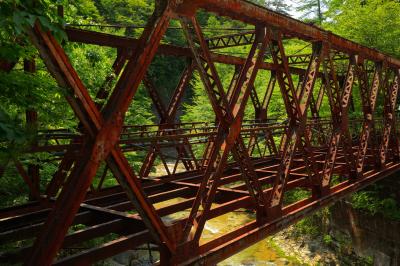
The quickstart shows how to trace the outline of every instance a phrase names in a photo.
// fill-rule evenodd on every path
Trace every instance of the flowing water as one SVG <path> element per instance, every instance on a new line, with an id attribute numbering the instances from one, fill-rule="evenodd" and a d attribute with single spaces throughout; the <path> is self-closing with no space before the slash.
<path id="1" fill-rule="evenodd" d="M 274 249 L 269 244 L 267 240 L 263 240 L 219 263 L 218 265 L 225 266 L 232 265 L 279 265 L 277 266 L 286 265 L 294 265 L 286 259 L 280 257 Z M 243 210 L 229 213 L 223 215 L 208 221 L 205 226 L 200 242 L 202 244 L 203 244 L 221 236 L 253 220 L 254 219 L 254 215 Z M 189 210 L 188 208 L 187 210 L 163 217 L 163 221 L 168 224 L 177 219 L 183 218 L 188 216 Z M 174 199 L 155 204 L 155 207 L 158 208 L 171 205 L 186 200 L 183 198 L 176 198 Z M 218 205 L 213 205 L 214 207 Z"/>
<path id="2" fill-rule="evenodd" d="M 270 246 L 268 240 L 263 240 L 219 263 L 218 265 L 224 266 L 233 265 L 247 265 L 245 266 L 254 265 L 295 265 L 284 258 L 279 257 L 278 253 Z M 205 226 L 200 242 L 202 244 L 212 240 L 229 232 L 253 220 L 255 215 L 244 210 L 239 211 L 231 212 L 208 221 Z M 162 218 L 164 222 L 169 223 L 177 219 L 187 217 L 189 213 L 189 209 Z M 165 201 L 154 205 L 158 208 L 181 202 L 185 198 L 176 198 L 171 200 Z M 158 169 L 165 171 L 163 166 L 161 165 Z M 213 205 L 214 207 L 218 205 Z"/>

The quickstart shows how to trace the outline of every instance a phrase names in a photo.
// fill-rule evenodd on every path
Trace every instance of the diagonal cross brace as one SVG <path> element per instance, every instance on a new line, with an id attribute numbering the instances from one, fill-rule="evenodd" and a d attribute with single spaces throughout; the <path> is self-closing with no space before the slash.
<path id="1" fill-rule="evenodd" d="M 356 162 L 356 166 L 357 176 L 361 177 L 363 175 L 363 171 L 364 161 L 366 156 L 370 134 L 371 130 L 373 130 L 374 123 L 373 122 L 373 114 L 375 110 L 376 103 L 378 91 L 379 90 L 382 72 L 382 66 L 380 63 L 376 63 L 374 74 L 372 80 L 371 87 L 369 90 L 368 77 L 365 67 L 364 60 L 359 60 L 357 67 L 357 73 L 359 80 L 359 85 L 360 93 L 362 101 L 363 108 L 364 118 L 363 126 L 360 138 L 360 142 L 357 155 Z"/>
<path id="2" fill-rule="evenodd" d="M 193 241 L 198 242 L 207 218 L 207 214 L 210 209 L 216 191 L 219 185 L 219 180 L 226 164 L 228 158 L 229 152 L 232 152 L 235 159 L 239 164 L 246 183 L 257 205 L 263 208 L 265 200 L 258 180 L 243 141 L 240 135 L 241 126 L 244 110 L 250 94 L 259 66 L 263 59 L 266 47 L 270 39 L 265 28 L 260 29 L 256 40 L 253 44 L 245 64 L 242 69 L 231 95 L 231 99 L 227 99 L 214 65 L 210 57 L 209 51 L 196 18 L 182 18 L 181 23 L 186 37 L 193 54 L 200 75 L 217 118 L 218 122 L 217 134 L 211 148 L 209 160 L 210 163 L 205 170 L 203 178 L 194 202 L 184 231 L 183 240 L 187 240 L 192 229 L 194 229 Z M 200 203 L 204 206 L 201 215 L 199 212 Z M 200 43 L 200 49 L 198 50 L 194 43 Z M 195 34 L 190 33 L 193 28 Z"/>
<path id="3" fill-rule="evenodd" d="M 226 93 L 226 97 L 228 100 L 232 98 L 232 95 L 237 82 L 242 69 L 242 65 L 235 65 L 235 70 L 228 88 Z M 210 161 L 209 159 L 212 151 L 214 140 L 214 136 L 210 136 L 205 147 L 204 154 L 203 152 L 202 168 L 206 168 Z M 216 117 L 216 122 L 214 123 L 218 123 L 218 117 Z M 217 157 L 217 161 L 221 158 Z"/>
<path id="4" fill-rule="evenodd" d="M 73 148 L 69 148 L 66 152 L 62 159 L 56 172 L 53 176 L 51 180 L 46 189 L 46 194 L 48 198 L 55 197 L 58 192 L 62 186 L 68 173 L 71 169 L 75 161 L 76 157 L 75 151 Z M 97 93 L 95 99 L 105 101 L 110 94 L 111 84 L 115 77 L 119 75 L 122 70 L 126 60 L 128 53 L 127 49 L 118 49 L 117 53 L 117 57 L 112 67 L 112 73 L 107 76 L 105 81 Z M 80 136 L 71 140 L 71 144 L 81 142 L 81 137 Z M 104 103 L 100 102 L 96 104 L 98 108 L 102 107 Z"/>
<path id="5" fill-rule="evenodd" d="M 125 70 L 118 82 L 110 100 L 105 107 L 103 113 L 100 113 L 70 63 L 62 48 L 49 33 L 44 33 L 37 24 L 34 30 L 29 32 L 31 38 L 51 72 L 62 87 L 71 88 L 71 95 L 65 96 L 88 133 L 83 146 L 86 152 L 82 154 L 81 160 L 76 164 L 66 185 L 57 199 L 54 207 L 45 224 L 44 229 L 36 240 L 31 256 L 27 259 L 26 264 L 33 265 L 49 265 L 61 246 L 65 235 L 88 189 L 101 161 L 105 159 L 112 171 L 126 191 L 129 198 L 131 199 L 156 242 L 163 243 L 173 253 L 174 245 L 169 238 L 164 225 L 156 213 L 154 208 L 148 201 L 137 179 L 120 149 L 116 147 L 123 122 L 123 118 L 146 70 L 156 52 L 159 43 L 168 26 L 172 13 L 172 3 L 163 3 L 163 6 L 157 6 L 155 14 L 146 28 L 140 40 L 140 44 L 136 52 L 129 61 Z"/>
<path id="6" fill-rule="evenodd" d="M 267 111 L 270 101 L 272 97 L 273 90 L 275 86 L 276 80 L 276 76 L 275 72 L 271 72 L 271 76 L 268 83 L 262 102 L 259 101 L 255 88 L 253 87 L 252 91 L 251 96 L 255 111 L 256 119 L 261 122 L 267 122 Z M 267 146 L 270 153 L 276 155 L 277 151 L 276 145 L 273 136 L 272 131 L 267 129 L 268 130 L 264 130 L 264 137 L 266 142 L 266 146 Z M 252 133 L 249 139 L 249 145 L 248 143 L 249 151 L 250 156 L 253 153 L 255 145 L 257 144 L 257 133 Z"/>
<path id="7" fill-rule="evenodd" d="M 381 167 L 385 167 L 386 159 L 389 145 L 390 137 L 394 134 L 393 131 L 395 131 L 395 111 L 398 93 L 399 88 L 400 76 L 400 70 L 394 70 L 395 74 L 394 79 L 388 91 L 385 92 L 385 105 L 384 110 L 385 114 L 384 121 L 384 126 L 381 145 L 379 150 L 380 158 L 380 163 L 379 161 Z M 395 136 L 395 141 L 398 142 L 397 136 Z M 399 143 L 394 143 L 397 145 Z"/>
<path id="8" fill-rule="evenodd" d="M 329 49 L 327 49 L 326 54 L 327 59 L 324 63 L 324 72 L 327 86 L 326 87 L 331 109 L 333 129 L 328 148 L 328 150 L 323 168 L 322 174 L 321 187 L 322 193 L 326 193 L 328 192 L 332 176 L 341 137 L 348 138 L 349 133 L 348 130 L 348 122 L 345 117 L 347 117 L 349 105 L 349 101 L 353 86 L 354 80 L 354 70 L 356 62 L 356 58 L 353 56 L 351 57 L 347 71 L 346 80 L 341 91 L 338 83 L 335 68 L 330 53 Z M 348 150 L 353 148 L 350 142 L 350 147 L 344 148 Z"/>
<path id="9" fill-rule="evenodd" d="M 307 111 L 315 82 L 319 68 L 322 52 L 322 43 L 315 43 L 313 47 L 313 51 L 300 91 L 296 93 L 290 73 L 287 59 L 285 55 L 280 32 L 275 32 L 275 41 L 272 42 L 271 48 L 273 60 L 275 64 L 279 65 L 277 72 L 277 78 L 281 91 L 289 118 L 289 126 L 284 140 L 281 160 L 268 203 L 270 208 L 270 218 L 274 217 L 280 213 L 284 189 L 289 176 L 292 161 L 296 148 L 300 148 L 302 152 L 311 182 L 317 173 L 313 159 L 312 149 L 305 131 L 305 127 L 307 118 Z M 311 168 L 313 173 L 309 173 Z"/>
<path id="10" fill-rule="evenodd" d="M 190 81 L 193 71 L 194 65 L 190 63 L 184 70 L 181 77 L 179 82 L 170 101 L 168 108 L 164 107 L 161 101 L 161 97 L 149 77 L 145 77 L 144 83 L 150 94 L 154 104 L 155 105 L 160 117 L 160 126 L 158 130 L 158 135 L 163 135 L 167 133 L 163 130 L 171 127 L 174 122 L 179 105 L 183 97 L 186 88 Z M 182 160 L 186 170 L 197 168 L 197 162 L 193 156 L 193 152 L 187 138 L 184 139 L 185 144 L 177 144 L 176 149 L 179 155 L 183 158 L 188 158 L 190 155 L 194 160 L 195 165 L 193 165 L 192 161 L 186 159 Z M 156 158 L 157 154 L 153 146 L 152 146 L 145 158 L 142 166 L 140 170 L 140 177 L 148 176 L 150 172 Z"/>

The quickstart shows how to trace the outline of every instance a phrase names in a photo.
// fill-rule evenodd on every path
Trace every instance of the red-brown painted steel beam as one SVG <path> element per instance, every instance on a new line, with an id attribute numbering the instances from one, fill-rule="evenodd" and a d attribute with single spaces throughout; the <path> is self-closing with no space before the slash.
<path id="1" fill-rule="evenodd" d="M 351 193 L 361 189 L 389 175 L 397 172 L 399 168 L 399 164 L 391 164 L 385 171 L 379 172 L 369 172 L 363 179 L 352 182 L 345 182 L 333 188 L 330 194 L 318 199 L 309 198 L 288 206 L 284 208 L 282 216 L 271 222 L 260 225 L 253 221 L 246 224 L 229 233 L 226 234 L 217 239 L 201 245 L 197 255 L 192 254 L 191 258 L 186 260 L 182 256 L 182 260 L 179 265 L 213 265 L 254 244 L 268 236 L 273 234 L 305 217 L 306 217 L 323 207 L 328 206 L 338 200 L 345 197 Z"/>
<path id="2" fill-rule="evenodd" d="M 163 129 L 170 129 L 176 118 L 176 115 L 186 88 L 190 81 L 194 68 L 193 64 L 190 62 L 188 66 L 184 70 L 177 86 L 172 96 L 167 110 L 163 105 L 158 92 L 154 85 L 148 77 L 144 79 L 144 84 L 148 89 L 154 104 L 155 105 L 160 117 L 160 126 L 157 133 L 159 135 L 165 135 L 166 133 Z M 176 148 L 179 158 L 189 158 L 189 156 L 193 159 L 193 163 L 190 159 L 181 159 L 187 171 L 197 168 L 197 163 L 190 145 L 187 139 L 183 139 L 185 144 L 180 144 L 176 145 Z M 150 172 L 157 155 L 162 156 L 158 143 L 154 143 L 156 144 L 150 148 L 144 160 L 139 173 L 140 177 L 146 177 Z M 168 174 L 170 171 L 165 162 L 164 164 Z"/>
<path id="3" fill-rule="evenodd" d="M 356 62 L 356 58 L 353 56 L 349 62 L 347 71 L 346 80 L 342 89 L 340 89 L 336 74 L 336 67 L 331 58 L 329 48 L 325 51 L 327 59 L 324 63 L 324 68 L 327 92 L 330 104 L 333 129 L 330 139 L 328 152 L 327 152 L 322 173 L 321 184 L 322 193 L 325 193 L 329 187 L 333 175 L 333 171 L 340 142 L 342 137 L 348 139 L 342 142 L 347 146 L 349 141 L 348 125 L 348 113 L 350 94 L 351 96 L 354 80 L 354 70 Z M 348 157 L 352 157 L 352 151 L 351 153 L 352 146 L 346 148 Z M 350 163 L 347 159 L 346 164 Z"/>
<path id="4" fill-rule="evenodd" d="M 398 94 L 400 79 L 400 70 L 398 69 L 394 71 L 394 75 L 392 83 L 388 91 L 385 91 L 384 110 L 384 125 L 382 137 L 382 141 L 379 149 L 380 161 L 380 166 L 385 167 L 386 162 L 387 158 L 387 154 L 391 136 L 394 134 L 394 141 L 395 139 L 394 145 L 398 147 L 398 136 L 392 132 L 396 130 L 395 125 L 395 113 L 394 115 L 396 105 L 398 98 Z M 387 79 L 384 83 L 384 87 L 388 85 Z M 390 72 L 386 73 L 386 79 L 390 73 Z"/>
<path id="5" fill-rule="evenodd" d="M 375 64 L 375 71 L 371 82 L 371 86 L 369 86 L 368 77 L 365 67 L 365 63 L 363 60 L 359 60 L 357 68 L 357 73 L 359 80 L 359 88 L 361 96 L 363 109 L 364 119 L 363 128 L 360 137 L 360 142 L 356 162 L 356 167 L 357 175 L 359 176 L 363 174 L 364 161 L 366 157 L 367 150 L 370 138 L 370 134 L 373 128 L 373 116 L 375 109 L 379 89 L 381 85 L 382 75 L 382 64 Z"/>
<path id="6" fill-rule="evenodd" d="M 193 241 L 198 242 L 209 212 L 214 196 L 219 185 L 220 176 L 226 163 L 229 152 L 232 150 L 236 160 L 240 165 L 243 171 L 247 171 L 251 170 L 250 164 L 244 167 L 241 164 L 246 162 L 245 157 L 247 151 L 235 150 L 234 146 L 236 140 L 236 145 L 240 146 L 238 137 L 240 133 L 240 127 L 246 102 L 250 94 L 250 90 L 253 84 L 260 60 L 265 52 L 266 45 L 269 40 L 268 35 L 264 32 L 264 36 L 258 37 L 251 50 L 248 58 L 240 74 L 233 90 L 231 99 L 227 99 L 221 83 L 214 65 L 210 57 L 209 51 L 196 18 L 192 17 L 187 19 L 182 19 L 182 26 L 184 29 L 185 35 L 192 50 L 200 75 L 205 87 L 218 121 L 218 132 L 215 140 L 212 144 L 209 160 L 212 164 L 208 164 L 200 187 L 187 222 L 185 227 L 184 238 L 186 241 L 195 224 Z M 251 173 L 243 172 L 245 179 L 249 179 L 249 190 L 256 190 L 256 180 L 251 178 Z M 262 193 L 252 193 L 256 195 L 255 202 L 260 203 L 259 200 L 264 197 Z M 203 206 L 203 211 L 197 218 L 200 202 Z M 194 43 L 199 43 L 201 48 L 198 52 Z M 255 54 L 259 43 L 261 47 L 259 53 Z M 195 33 L 190 33 L 193 28 Z M 264 30 L 260 29 L 261 34 Z"/>
<path id="7" fill-rule="evenodd" d="M 138 44 L 138 40 L 133 38 L 125 37 L 103 33 L 91 31 L 72 28 L 67 28 L 66 31 L 70 42 L 74 42 L 92 44 L 103 46 L 127 49 L 133 51 Z M 176 46 L 168 44 L 161 44 L 157 52 L 162 55 L 182 57 L 192 57 L 192 54 L 189 48 L 185 47 Z M 233 65 L 243 65 L 245 61 L 245 58 L 230 55 L 226 55 L 218 53 L 210 52 L 211 58 L 214 62 Z M 272 70 L 276 69 L 275 65 L 264 61 L 260 66 L 261 69 Z M 306 71 L 302 68 L 290 67 L 291 71 L 296 74 L 302 74 Z"/>
<path id="8" fill-rule="evenodd" d="M 301 149 L 310 180 L 311 181 L 315 178 L 318 172 L 314 160 L 311 145 L 305 132 L 305 128 L 307 117 L 307 110 L 313 90 L 322 55 L 322 43 L 315 43 L 313 49 L 313 54 L 309 64 L 305 78 L 302 83 L 300 92 L 296 93 L 288 66 L 282 41 L 280 32 L 276 32 L 276 37 L 277 41 L 273 41 L 271 46 L 272 56 L 275 63 L 282 65 L 281 70 L 277 71 L 277 78 L 285 104 L 286 110 L 289 120 L 289 127 L 286 132 L 285 137 L 282 141 L 283 143 L 283 148 L 280 165 L 274 183 L 274 188 L 269 201 L 269 205 L 270 209 L 269 213 L 270 219 L 274 219 L 278 215 L 280 215 L 284 188 L 286 184 L 292 163 L 294 154 L 297 148 Z"/>
<path id="9" fill-rule="evenodd" d="M 333 48 L 346 53 L 363 55 L 362 56 L 373 61 L 387 61 L 390 67 L 400 68 L 400 60 L 384 54 L 374 49 L 369 48 L 341 37 L 328 31 L 323 30 L 315 25 L 310 25 L 279 13 L 272 11 L 266 8 L 247 1 L 239 0 L 226 0 L 222 1 L 204 0 L 183 0 L 178 7 L 177 12 L 185 14 L 193 14 L 197 9 L 201 8 L 207 11 L 216 13 L 221 16 L 226 16 L 249 24 L 258 25 L 272 26 L 279 29 L 284 32 L 305 40 L 320 41 L 324 41 L 330 43 Z"/>
<path id="10" fill-rule="evenodd" d="M 161 219 L 154 214 L 154 210 L 147 201 L 140 188 L 126 159 L 118 149 L 112 147 L 118 139 L 122 126 L 123 117 L 145 73 L 146 69 L 155 53 L 162 36 L 168 26 L 169 20 L 172 14 L 170 5 L 162 2 L 161 6 L 157 6 L 161 12 L 153 17 L 144 32 L 141 38 L 135 54 L 128 62 L 129 69 L 123 73 L 101 115 L 94 104 L 79 78 L 70 65 L 66 56 L 58 44 L 51 35 L 43 33 L 38 26 L 30 34 L 31 39 L 41 52 L 41 56 L 47 60 L 46 64 L 60 83 L 66 87 L 67 83 L 75 91 L 80 104 L 75 105 L 77 99 L 69 98 L 70 103 L 89 133 L 93 138 L 86 141 L 82 158 L 74 168 L 67 184 L 58 198 L 54 209 L 50 214 L 46 223 L 45 229 L 36 241 L 32 254 L 27 260 L 25 264 L 34 265 L 49 265 L 56 254 L 61 244 L 67 230 L 99 166 L 100 161 L 105 160 L 110 153 L 108 163 L 111 169 L 127 192 L 149 227 L 149 229 L 155 240 L 165 244 L 171 252 L 175 249 L 164 228 Z M 59 224 L 59 219 L 63 219 L 63 224 Z M 74 201 L 69 200 L 72 196 Z M 65 74 L 64 78 L 60 73 Z"/>

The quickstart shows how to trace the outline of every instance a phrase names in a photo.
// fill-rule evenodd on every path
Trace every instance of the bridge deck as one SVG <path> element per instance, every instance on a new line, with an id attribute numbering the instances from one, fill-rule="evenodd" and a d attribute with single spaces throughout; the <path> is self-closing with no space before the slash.
<path id="1" fill-rule="evenodd" d="M 140 247 L 153 241 L 143 222 L 120 185 L 103 189 L 95 193 L 89 193 L 86 199 L 75 216 L 73 225 L 81 225 L 81 229 L 77 230 L 66 235 L 59 258 L 54 265 L 62 265 L 91 264 L 122 252 Z M 301 189 L 309 191 L 310 196 L 296 202 L 285 203 L 281 216 L 271 221 L 261 224 L 257 222 L 255 214 L 253 220 L 220 237 L 201 244 L 196 252 L 192 251 L 191 256 L 182 261 L 182 265 L 193 263 L 208 264 L 214 264 L 282 229 L 316 211 L 364 187 L 400 170 L 400 163 L 388 163 L 385 169 L 378 171 L 373 169 L 367 170 L 363 178 L 354 179 L 344 178 L 338 179 L 325 196 L 318 198 L 312 196 L 310 183 L 303 165 L 301 156 L 297 155 L 294 160 L 297 166 L 290 174 L 286 190 Z M 147 178 L 143 180 L 143 188 L 150 201 L 155 204 L 157 213 L 161 217 L 165 217 L 169 230 L 174 231 L 182 230 L 196 195 L 202 176 L 198 171 L 191 171 L 169 176 L 163 176 L 155 178 Z M 12 207 L 0 211 L 0 244 L 11 244 L 21 241 L 26 244 L 20 248 L 0 254 L 0 263 L 15 263 L 22 262 L 26 253 L 32 248 L 30 240 L 37 236 L 43 226 L 45 220 L 54 204 L 50 202 L 38 202 Z M 215 203 L 209 214 L 210 219 L 232 212 L 245 209 L 255 211 L 256 207 L 246 187 L 242 181 L 237 165 L 233 164 L 226 168 L 222 179 L 222 187 L 218 188 Z M 264 186 L 264 193 L 271 193 L 271 186 L 279 165 L 279 157 L 275 156 L 253 160 L 260 183 Z M 71 252 L 75 246 L 84 246 L 84 242 L 93 239 L 109 236 L 115 234 L 110 241 L 80 252 Z M 342 176 L 345 163 L 343 154 L 339 150 L 338 161 L 334 169 L 334 175 Z M 326 152 L 323 148 L 314 152 L 320 155 L 321 160 Z M 321 169 L 324 163 L 322 159 L 319 163 Z M 367 165 L 373 165 L 375 161 L 371 160 Z M 352 150 L 357 150 L 358 146 L 354 146 Z"/>

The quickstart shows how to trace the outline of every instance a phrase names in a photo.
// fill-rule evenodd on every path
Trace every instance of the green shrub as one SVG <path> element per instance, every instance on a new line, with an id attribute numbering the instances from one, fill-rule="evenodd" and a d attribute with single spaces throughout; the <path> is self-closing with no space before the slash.
<path id="1" fill-rule="evenodd" d="M 332 244 L 333 240 L 331 236 L 332 235 L 326 234 L 323 236 L 323 242 L 327 245 L 328 245 Z"/>
<path id="2" fill-rule="evenodd" d="M 400 220 L 400 208 L 398 204 L 393 195 L 386 195 L 384 191 L 384 186 L 375 185 L 366 190 L 360 191 L 352 195 L 351 201 L 353 208 L 366 212 L 372 215 L 381 214 L 385 217 L 394 220 Z"/>

